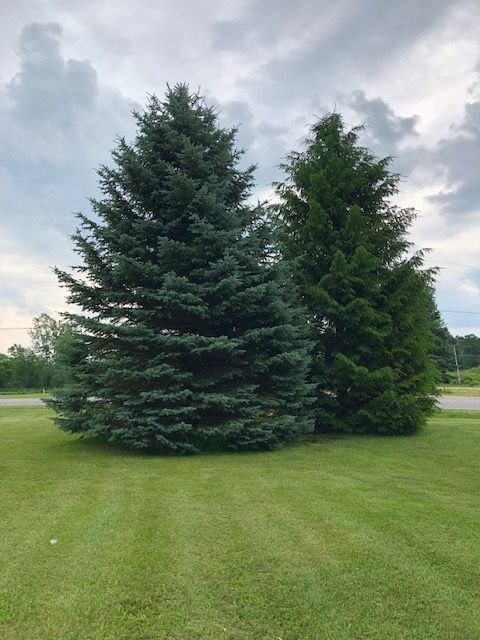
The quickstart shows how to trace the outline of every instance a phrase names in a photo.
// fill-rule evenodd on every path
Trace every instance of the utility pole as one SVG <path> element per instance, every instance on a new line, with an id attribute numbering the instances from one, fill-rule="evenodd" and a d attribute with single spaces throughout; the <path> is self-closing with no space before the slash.
<path id="1" fill-rule="evenodd" d="M 459 384 L 461 383 L 461 379 L 460 375 L 458 359 L 457 355 L 456 346 L 455 342 L 454 341 L 453 346 L 454 356 L 455 360 L 457 375 L 458 382 Z"/>

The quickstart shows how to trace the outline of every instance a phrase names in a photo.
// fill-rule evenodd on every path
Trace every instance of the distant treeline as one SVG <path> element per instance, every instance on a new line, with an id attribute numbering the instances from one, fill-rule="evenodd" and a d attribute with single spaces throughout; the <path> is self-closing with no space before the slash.
<path id="1" fill-rule="evenodd" d="M 57 320 L 44 313 L 33 320 L 33 328 L 29 331 L 33 347 L 29 348 L 16 344 L 9 348 L 7 354 L 0 354 L 0 389 L 6 390 L 17 389 L 36 389 L 57 388 L 63 386 L 67 381 L 67 370 L 63 363 L 68 350 L 70 332 L 67 324 Z"/>

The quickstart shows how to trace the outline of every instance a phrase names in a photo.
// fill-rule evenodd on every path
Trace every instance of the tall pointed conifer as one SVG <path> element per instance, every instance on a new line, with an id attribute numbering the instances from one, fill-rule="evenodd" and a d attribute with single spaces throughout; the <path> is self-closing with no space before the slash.
<path id="1" fill-rule="evenodd" d="M 92 201 L 95 217 L 79 216 L 81 227 L 72 239 L 83 263 L 74 275 L 59 271 L 59 279 L 69 290 L 69 300 L 84 310 L 68 317 L 76 329 L 71 351 L 73 385 L 51 401 L 61 428 L 67 432 L 101 436 L 127 447 L 163 452 L 188 453 L 211 447 L 269 449 L 312 429 L 307 407 L 310 389 L 305 380 L 309 360 L 305 318 L 293 305 L 294 294 L 280 264 L 268 258 L 271 239 L 261 206 L 253 207 L 247 201 L 252 185 L 252 169 L 239 169 L 240 152 L 235 149 L 235 130 L 220 129 L 215 111 L 181 84 L 168 91 L 164 103 L 153 96 L 143 114 L 136 114 L 138 133 L 133 145 L 121 140 L 113 153 L 114 167 L 102 167 L 99 172 L 102 199 Z"/>
<path id="2" fill-rule="evenodd" d="M 321 119 L 313 126 L 304 151 L 292 153 L 285 164 L 286 180 L 278 186 L 281 233 L 284 252 L 291 263 L 300 292 L 302 304 L 308 309 L 315 345 L 312 368 L 312 379 L 317 385 L 316 425 L 319 431 L 327 429 L 390 434 L 411 432 L 421 425 L 434 405 L 435 371 L 430 357 L 433 347 L 432 323 L 429 311 L 430 288 L 433 272 L 423 268 L 421 252 L 409 257 L 411 247 L 407 235 L 415 216 L 414 210 L 396 207 L 391 200 L 398 191 L 399 176 L 389 170 L 390 158 L 380 160 L 358 143 L 359 129 L 346 130 L 340 115 L 335 113 Z"/>

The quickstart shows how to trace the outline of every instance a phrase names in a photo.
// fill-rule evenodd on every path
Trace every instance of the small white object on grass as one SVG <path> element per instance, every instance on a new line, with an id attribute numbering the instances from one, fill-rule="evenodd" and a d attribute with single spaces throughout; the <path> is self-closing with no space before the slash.
<path id="1" fill-rule="evenodd" d="M 53 537 L 54 538 L 50 539 L 50 544 L 53 545 L 57 544 L 58 540 L 57 542 L 57 538 Z"/>

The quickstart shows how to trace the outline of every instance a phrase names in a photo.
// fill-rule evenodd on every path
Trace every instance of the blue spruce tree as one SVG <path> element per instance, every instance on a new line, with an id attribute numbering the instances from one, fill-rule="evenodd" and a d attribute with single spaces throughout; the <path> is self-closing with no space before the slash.
<path id="1" fill-rule="evenodd" d="M 95 216 L 79 215 L 80 227 L 72 239 L 83 262 L 72 274 L 57 270 L 60 281 L 69 291 L 68 300 L 82 308 L 84 312 L 67 314 L 74 333 L 69 349 L 71 385 L 49 403 L 58 412 L 57 423 L 66 432 L 102 437 L 126 447 L 158 452 L 183 454 L 211 448 L 270 449 L 312 429 L 308 406 L 311 390 L 306 381 L 310 343 L 306 336 L 306 320 L 293 303 L 295 296 L 281 263 L 271 259 L 271 233 L 262 207 L 249 205 L 253 169 L 239 169 L 240 151 L 235 150 L 235 131 L 219 127 L 216 112 L 181 84 L 169 90 L 163 103 L 153 96 L 142 114 L 135 114 L 139 129 L 133 145 L 121 139 L 113 153 L 114 166 L 99 169 L 102 198 L 91 202 Z"/>

